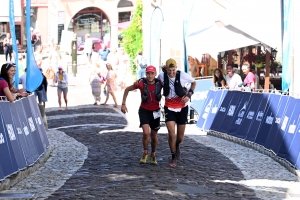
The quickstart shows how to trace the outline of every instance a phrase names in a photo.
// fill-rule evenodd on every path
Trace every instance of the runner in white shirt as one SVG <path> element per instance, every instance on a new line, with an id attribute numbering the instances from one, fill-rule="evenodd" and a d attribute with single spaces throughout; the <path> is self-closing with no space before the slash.
<path id="1" fill-rule="evenodd" d="M 238 86 L 243 83 L 241 78 L 240 75 L 239 75 L 235 73 L 234 72 L 233 68 L 231 64 L 228 64 L 226 67 L 227 73 L 226 77 L 225 77 L 227 85 L 227 87 L 225 88 L 232 89 L 238 89 Z"/>

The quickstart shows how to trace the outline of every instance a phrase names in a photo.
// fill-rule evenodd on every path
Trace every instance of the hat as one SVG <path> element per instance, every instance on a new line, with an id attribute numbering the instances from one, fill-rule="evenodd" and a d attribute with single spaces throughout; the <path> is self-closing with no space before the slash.
<path id="1" fill-rule="evenodd" d="M 146 69 L 146 72 L 151 72 L 156 73 L 156 68 L 155 67 L 150 65 L 150 67 L 149 65 Z"/>
<path id="2" fill-rule="evenodd" d="M 58 69 L 63 69 L 62 66 L 59 66 Z"/>
<path id="3" fill-rule="evenodd" d="M 167 60 L 166 63 L 166 68 L 173 67 L 177 67 L 176 61 L 173 59 L 171 58 Z"/>

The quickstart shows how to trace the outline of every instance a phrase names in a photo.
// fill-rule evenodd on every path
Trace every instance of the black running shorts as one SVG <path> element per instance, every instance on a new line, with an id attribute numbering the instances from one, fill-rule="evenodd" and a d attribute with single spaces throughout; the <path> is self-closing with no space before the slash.
<path id="1" fill-rule="evenodd" d="M 187 122 L 188 106 L 187 106 L 183 108 L 182 108 L 180 112 L 175 112 L 168 109 L 168 107 L 164 106 L 165 116 L 165 122 L 171 121 L 175 121 L 178 125 L 185 125 Z"/>
<path id="2" fill-rule="evenodd" d="M 140 127 L 145 124 L 149 124 L 149 125 L 152 130 L 156 130 L 156 131 L 160 129 L 160 117 L 159 117 L 155 119 L 154 120 L 153 111 L 150 111 L 140 107 L 138 112 L 139 112 L 140 123 Z"/>

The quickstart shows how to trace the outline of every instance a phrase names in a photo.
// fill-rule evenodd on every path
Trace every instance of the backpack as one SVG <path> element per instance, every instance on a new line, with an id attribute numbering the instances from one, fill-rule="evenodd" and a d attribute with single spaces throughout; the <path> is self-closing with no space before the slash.
<path id="1" fill-rule="evenodd" d="M 143 56 L 142 56 L 139 62 L 139 66 L 142 68 L 146 68 L 147 66 L 147 59 Z"/>

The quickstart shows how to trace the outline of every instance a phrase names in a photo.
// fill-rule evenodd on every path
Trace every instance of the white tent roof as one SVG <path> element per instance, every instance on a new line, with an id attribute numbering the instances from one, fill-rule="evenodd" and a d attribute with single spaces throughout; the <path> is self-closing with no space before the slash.
<path id="1" fill-rule="evenodd" d="M 9 5 L 10 1 L 8 0 L 2 0 L 1 3 L 1 7 L 3 8 L 0 13 L 0 22 L 9 22 Z M 21 0 L 14 0 L 14 8 L 15 22 L 21 22 L 22 13 L 21 12 Z"/>

